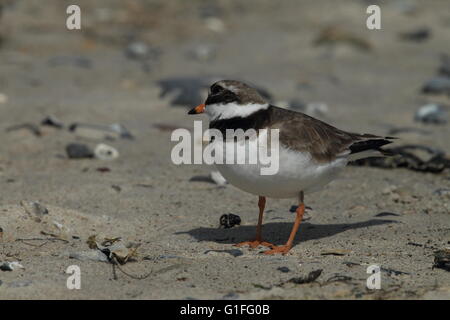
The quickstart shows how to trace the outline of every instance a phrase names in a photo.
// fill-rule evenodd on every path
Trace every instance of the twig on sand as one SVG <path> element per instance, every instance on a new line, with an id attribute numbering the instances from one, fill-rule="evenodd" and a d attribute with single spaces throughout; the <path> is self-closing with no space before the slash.
<path id="1" fill-rule="evenodd" d="M 19 241 L 31 246 L 40 247 L 44 246 L 46 244 L 50 241 L 61 241 L 67 243 L 69 243 L 69 241 L 64 239 L 53 237 L 49 238 L 21 238 L 15 239 L 15 241 Z M 37 245 L 26 242 L 29 241 L 44 241 L 44 243 Z"/>
<path id="2" fill-rule="evenodd" d="M 110 260 L 110 262 L 112 266 L 113 275 L 113 279 L 116 280 L 118 279 L 116 271 L 116 267 L 123 273 L 127 276 L 133 279 L 138 280 L 142 280 L 148 278 L 152 273 L 152 271 L 151 271 L 147 274 L 139 276 L 130 274 L 121 268 L 120 264 L 117 260 L 115 256 L 113 256 Z"/>

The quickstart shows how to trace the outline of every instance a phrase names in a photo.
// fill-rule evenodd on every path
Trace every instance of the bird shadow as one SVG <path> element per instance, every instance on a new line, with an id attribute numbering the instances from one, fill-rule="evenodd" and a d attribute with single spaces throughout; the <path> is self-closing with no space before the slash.
<path id="1" fill-rule="evenodd" d="M 329 237 L 348 230 L 363 228 L 367 228 L 375 226 L 399 222 L 393 220 L 371 219 L 370 220 L 352 223 L 334 224 L 314 224 L 307 222 L 301 224 L 294 240 L 294 245 L 304 241 L 315 240 Z M 232 244 L 240 242 L 254 239 L 256 230 L 256 226 L 240 226 L 230 229 L 208 228 L 202 227 L 175 233 L 176 235 L 183 234 L 188 234 L 199 241 L 212 241 L 220 243 Z M 263 239 L 276 245 L 285 243 L 288 238 L 292 228 L 293 222 L 272 222 L 263 225 Z"/>

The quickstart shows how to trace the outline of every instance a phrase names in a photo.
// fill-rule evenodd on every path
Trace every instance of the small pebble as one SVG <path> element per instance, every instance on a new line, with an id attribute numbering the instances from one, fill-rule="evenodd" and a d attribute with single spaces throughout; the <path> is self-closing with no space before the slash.
<path id="1" fill-rule="evenodd" d="M 69 131 L 80 137 L 85 138 L 92 140 L 104 140 L 102 139 L 110 140 L 114 140 L 119 138 L 130 139 L 134 139 L 134 137 L 124 126 L 120 124 L 102 125 L 83 123 L 73 123 L 69 125 Z"/>
<path id="2" fill-rule="evenodd" d="M 197 45 L 187 53 L 188 57 L 192 58 L 199 61 L 210 61 L 215 57 L 216 53 L 215 49 L 211 45 L 201 44 L 202 45 Z"/>
<path id="3" fill-rule="evenodd" d="M 221 33 L 225 31 L 225 25 L 221 19 L 216 17 L 209 17 L 204 20 L 204 21 L 207 28 L 212 31 L 219 33 Z"/>
<path id="4" fill-rule="evenodd" d="M 446 77 L 439 76 L 431 79 L 426 82 L 422 88 L 422 92 L 424 93 L 431 94 L 446 94 L 450 95 L 450 78 Z"/>
<path id="5" fill-rule="evenodd" d="M 83 261 L 91 261 L 108 262 L 108 257 L 102 252 L 98 250 L 93 249 L 93 250 L 84 251 L 80 252 L 74 252 L 69 254 L 69 258 L 78 260 Z"/>
<path id="6" fill-rule="evenodd" d="M 0 104 L 4 104 L 8 102 L 8 96 L 6 94 L 0 93 Z"/>
<path id="7" fill-rule="evenodd" d="M 450 198 L 450 189 L 446 188 L 440 188 L 436 190 L 432 193 L 435 195 L 441 196 L 445 196 L 449 198 Z"/>
<path id="8" fill-rule="evenodd" d="M 277 270 L 283 273 L 287 273 L 291 271 L 290 270 L 288 267 L 282 266 L 284 267 L 278 267 Z"/>
<path id="9" fill-rule="evenodd" d="M 120 186 L 116 185 L 112 185 L 111 188 L 113 188 L 116 192 L 120 193 L 122 189 L 121 188 Z"/>
<path id="10" fill-rule="evenodd" d="M 223 296 L 223 299 L 226 300 L 235 300 L 239 299 L 239 295 L 238 294 L 234 292 L 231 292 Z"/>
<path id="11" fill-rule="evenodd" d="M 21 281 L 16 281 L 9 283 L 8 287 L 13 288 L 27 287 L 28 286 L 32 284 L 32 280 L 23 280 Z"/>
<path id="12" fill-rule="evenodd" d="M 126 56 L 130 58 L 131 59 L 135 59 L 137 60 L 144 59 L 148 58 L 150 50 L 148 45 L 145 43 L 140 41 L 136 41 L 131 43 L 127 46 L 127 47 L 125 51 Z"/>
<path id="13" fill-rule="evenodd" d="M 0 270 L 3 271 L 13 271 L 17 268 L 24 269 L 24 268 L 19 262 L 15 261 L 13 262 L 4 262 L 4 263 L 0 265 Z"/>
<path id="14" fill-rule="evenodd" d="M 60 230 L 62 230 L 64 226 L 62 226 L 64 225 L 56 221 L 53 221 L 53 224 Z"/>
<path id="15" fill-rule="evenodd" d="M 118 134 L 121 138 L 126 139 L 134 139 L 134 137 L 129 130 L 122 125 L 118 123 L 114 123 L 114 124 L 109 125 L 109 129 L 114 132 Z"/>
<path id="16" fill-rule="evenodd" d="M 241 250 L 237 249 L 232 249 L 225 251 L 235 257 L 242 256 L 243 254 L 243 252 Z"/>
<path id="17" fill-rule="evenodd" d="M 241 250 L 237 249 L 231 249 L 229 250 L 208 250 L 204 252 L 204 254 L 208 254 L 212 253 L 215 255 L 217 255 L 223 253 L 229 254 L 233 256 L 234 257 L 242 256 L 243 254 L 243 252 Z"/>
<path id="18" fill-rule="evenodd" d="M 89 58 L 82 56 L 57 56 L 50 58 L 48 61 L 48 65 L 52 67 L 67 66 L 74 66 L 88 69 L 92 68 L 92 62 Z"/>
<path id="19" fill-rule="evenodd" d="M 400 37 L 405 40 L 420 42 L 421 42 L 428 39 L 431 35 L 431 30 L 426 27 L 422 27 L 415 30 L 401 34 Z"/>
<path id="20" fill-rule="evenodd" d="M 211 180 L 215 182 L 217 185 L 222 186 L 226 185 L 227 183 L 227 181 L 222 175 L 219 171 L 212 171 L 210 174 L 210 176 Z"/>
<path id="21" fill-rule="evenodd" d="M 382 194 L 385 195 L 389 195 L 396 192 L 397 191 L 397 187 L 393 185 L 391 185 L 387 187 L 382 190 Z"/>
<path id="22" fill-rule="evenodd" d="M 56 118 L 52 116 L 48 116 L 41 121 L 41 125 L 50 126 L 60 129 L 62 129 L 64 126 L 64 124 Z"/>
<path id="23" fill-rule="evenodd" d="M 441 65 L 438 70 L 438 73 L 443 76 L 446 77 L 450 78 L 450 56 L 443 54 L 441 57 Z"/>
<path id="24" fill-rule="evenodd" d="M 442 124 L 447 122 L 447 113 L 443 108 L 441 105 L 435 104 L 427 104 L 419 108 L 419 109 L 416 113 L 414 119 L 419 122 L 427 123 Z"/>
<path id="25" fill-rule="evenodd" d="M 76 143 L 72 143 L 66 146 L 66 152 L 69 158 L 73 159 L 92 158 L 94 155 L 93 151 L 86 145 L 84 144 Z"/>
<path id="26" fill-rule="evenodd" d="M 41 218 L 44 215 L 48 214 L 49 212 L 47 208 L 39 203 L 40 202 L 34 201 L 29 202 L 27 201 L 21 201 L 20 203 L 21 205 L 29 215 L 33 215 L 37 216 Z"/>

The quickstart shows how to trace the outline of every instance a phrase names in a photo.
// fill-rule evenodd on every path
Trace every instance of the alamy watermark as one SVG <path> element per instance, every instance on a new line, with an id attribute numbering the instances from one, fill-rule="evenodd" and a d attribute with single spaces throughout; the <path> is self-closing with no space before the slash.
<path id="1" fill-rule="evenodd" d="M 367 268 L 366 272 L 371 275 L 367 278 L 366 285 L 368 289 L 372 290 L 377 289 L 381 289 L 381 267 L 378 265 L 371 265 Z"/>
<path id="2" fill-rule="evenodd" d="M 81 289 L 81 270 L 79 266 L 77 265 L 70 265 L 66 270 L 67 275 L 68 274 L 72 274 L 67 278 L 66 285 L 67 289 L 71 290 L 76 289 L 78 290 Z"/>
<path id="3" fill-rule="evenodd" d="M 66 20 L 66 26 L 68 30 L 80 30 L 81 28 L 81 10 L 79 6 L 77 5 L 69 5 L 66 10 L 66 13 L 69 15 Z"/>
<path id="4" fill-rule="evenodd" d="M 366 25 L 369 30 L 380 30 L 381 28 L 381 10 L 379 6 L 377 5 L 371 5 L 367 7 L 366 12 L 366 13 L 371 15 L 366 19 Z"/>
<path id="5" fill-rule="evenodd" d="M 209 129 L 203 132 L 202 125 L 202 121 L 194 121 L 194 125 L 193 138 L 190 131 L 186 129 L 180 128 L 173 131 L 170 140 L 179 142 L 173 148 L 171 154 L 172 162 L 177 165 L 184 164 L 213 164 L 217 165 L 226 164 L 240 164 L 257 165 L 260 169 L 260 175 L 275 175 L 279 169 L 279 129 L 249 129 L 245 131 L 242 129 L 225 129 L 225 137 L 219 129 Z M 212 141 L 204 147 L 199 141 Z"/>

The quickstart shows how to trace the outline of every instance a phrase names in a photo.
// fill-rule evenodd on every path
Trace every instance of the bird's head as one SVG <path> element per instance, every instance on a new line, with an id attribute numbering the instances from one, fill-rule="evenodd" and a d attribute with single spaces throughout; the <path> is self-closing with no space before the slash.
<path id="1" fill-rule="evenodd" d="M 238 117 L 245 117 L 261 109 L 266 109 L 269 105 L 265 99 L 253 88 L 244 83 L 234 80 L 222 80 L 211 85 L 208 96 L 205 102 L 194 108 L 189 111 L 188 114 L 196 114 L 205 113 L 213 120 L 228 119 Z"/>

